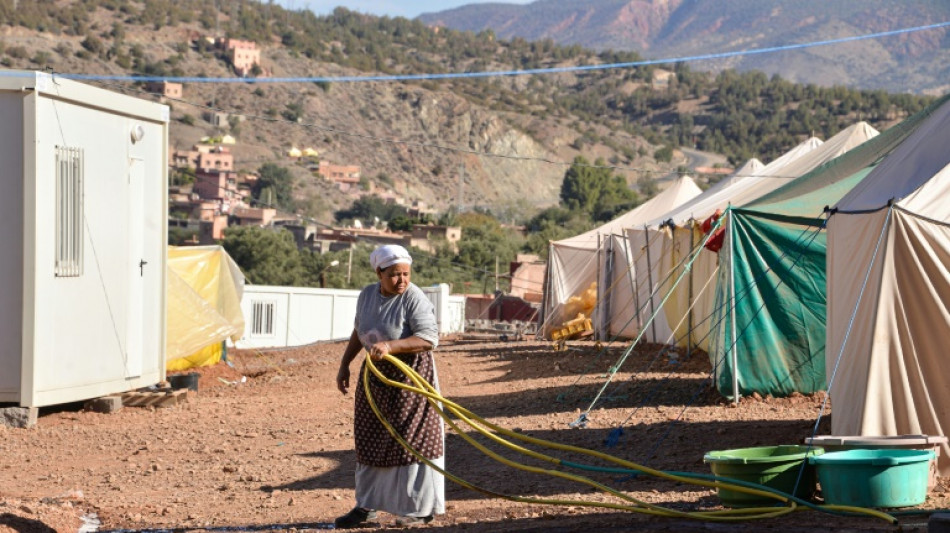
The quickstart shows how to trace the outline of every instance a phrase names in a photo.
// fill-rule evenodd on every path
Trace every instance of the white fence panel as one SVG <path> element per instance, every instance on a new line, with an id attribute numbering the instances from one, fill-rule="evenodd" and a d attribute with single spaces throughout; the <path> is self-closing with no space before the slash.
<path id="1" fill-rule="evenodd" d="M 350 337 L 354 322 L 359 290 L 329 289 L 246 285 L 244 291 L 241 306 L 247 326 L 244 335 L 235 345 L 239 348 L 260 348 L 300 346 L 322 341 L 344 340 Z M 434 305 L 441 334 L 464 332 L 465 297 L 450 295 L 447 283 L 425 288 L 422 290 Z"/>

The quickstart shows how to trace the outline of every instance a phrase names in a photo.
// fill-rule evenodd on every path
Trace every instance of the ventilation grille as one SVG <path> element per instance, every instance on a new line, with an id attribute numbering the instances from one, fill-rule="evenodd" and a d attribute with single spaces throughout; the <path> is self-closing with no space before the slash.
<path id="1" fill-rule="evenodd" d="M 253 306 L 251 324 L 251 334 L 254 336 L 274 336 L 274 323 L 275 303 L 266 301 L 254 301 Z"/>
<path id="2" fill-rule="evenodd" d="M 57 146 L 55 154 L 56 160 L 56 168 L 55 247 L 55 275 L 59 277 L 77 277 L 83 274 L 83 177 L 84 161 L 82 149 Z"/>

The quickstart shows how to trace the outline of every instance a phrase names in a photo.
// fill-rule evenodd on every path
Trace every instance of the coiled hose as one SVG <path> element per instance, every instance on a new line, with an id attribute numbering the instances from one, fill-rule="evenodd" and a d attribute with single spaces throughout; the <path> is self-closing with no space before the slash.
<path id="1" fill-rule="evenodd" d="M 606 508 L 658 516 L 693 519 L 703 521 L 734 522 L 778 517 L 796 511 L 811 509 L 839 515 L 858 515 L 875 517 L 896 525 L 898 521 L 894 516 L 874 509 L 839 505 L 817 505 L 765 486 L 713 476 L 680 472 L 668 472 L 657 470 L 612 456 L 604 453 L 527 436 L 501 427 L 482 418 L 443 396 L 408 365 L 388 353 L 382 358 L 405 374 L 414 385 L 410 385 L 390 379 L 380 372 L 371 357 L 367 356 L 362 378 L 369 405 L 390 434 L 418 460 L 439 472 L 448 479 L 468 489 L 493 497 L 524 503 Z M 380 411 L 372 396 L 369 384 L 370 372 L 386 385 L 400 388 L 425 396 L 430 404 L 456 433 L 471 445 L 498 462 L 522 471 L 544 474 L 581 483 L 617 497 L 627 503 L 596 502 L 526 497 L 503 494 L 472 484 L 442 469 L 421 455 L 395 430 Z M 580 470 L 621 473 L 644 473 L 655 477 L 680 483 L 734 491 L 776 500 L 783 506 L 757 507 L 691 512 L 677 510 L 645 502 L 584 476 L 522 464 L 503 457 L 476 441 L 447 416 L 440 404 L 461 421 L 492 441 L 518 453 L 555 465 Z M 528 449 L 499 435 L 546 448 L 594 457 L 619 466 L 621 468 L 607 468 L 571 462 Z"/>

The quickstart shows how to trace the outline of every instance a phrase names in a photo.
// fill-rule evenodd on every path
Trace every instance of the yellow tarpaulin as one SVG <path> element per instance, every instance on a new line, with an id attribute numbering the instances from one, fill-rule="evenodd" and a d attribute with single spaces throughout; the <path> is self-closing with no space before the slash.
<path id="1" fill-rule="evenodd" d="M 245 276 L 221 246 L 179 247 L 169 246 L 168 251 L 166 370 L 178 371 L 217 363 L 221 358 L 222 350 L 221 343 L 229 338 L 236 342 L 243 334 L 244 320 L 240 305 Z"/>

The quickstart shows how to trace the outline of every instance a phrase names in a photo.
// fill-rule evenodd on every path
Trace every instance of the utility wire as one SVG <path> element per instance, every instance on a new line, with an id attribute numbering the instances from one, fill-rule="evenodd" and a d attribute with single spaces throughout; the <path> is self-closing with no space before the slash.
<path id="1" fill-rule="evenodd" d="M 605 64 L 599 65 L 579 65 L 575 66 L 477 72 L 436 73 L 393 75 L 323 77 L 236 78 L 145 76 L 74 74 L 65 74 L 61 76 L 77 80 L 147 82 L 156 81 L 164 81 L 186 83 L 241 83 L 248 84 L 271 83 L 349 83 L 353 82 L 434 80 L 534 75 L 603 70 L 621 69 L 661 64 L 671 64 L 730 58 L 795 50 L 894 36 L 948 27 L 950 22 L 943 22 L 933 24 L 847 37 L 779 46 L 669 58 Z M 0 76 L 16 76 L 19 74 L 8 72 L 0 72 Z"/>
<path id="2" fill-rule="evenodd" d="M 165 100 L 184 104 L 199 109 L 243 116 L 247 119 L 286 125 L 370 141 L 419 148 L 427 148 L 476 156 L 521 161 L 542 163 L 567 167 L 576 166 L 586 168 L 605 169 L 643 174 L 691 174 L 674 168 L 651 169 L 640 167 L 629 167 L 617 165 L 580 164 L 573 162 L 562 161 L 541 157 L 521 156 L 480 151 L 468 148 L 394 138 L 387 138 L 321 125 L 317 123 L 303 123 L 275 117 L 255 115 L 250 115 L 238 110 L 229 110 L 219 107 L 196 103 L 183 99 L 165 96 Z M 141 89 L 135 89 L 116 84 L 102 84 L 115 89 L 154 96 L 155 93 Z M 258 158 L 252 162 L 277 162 L 283 159 L 266 159 Z M 0 78 L 4 74 L 0 70 Z M 56 74 L 63 77 L 67 75 Z"/>

